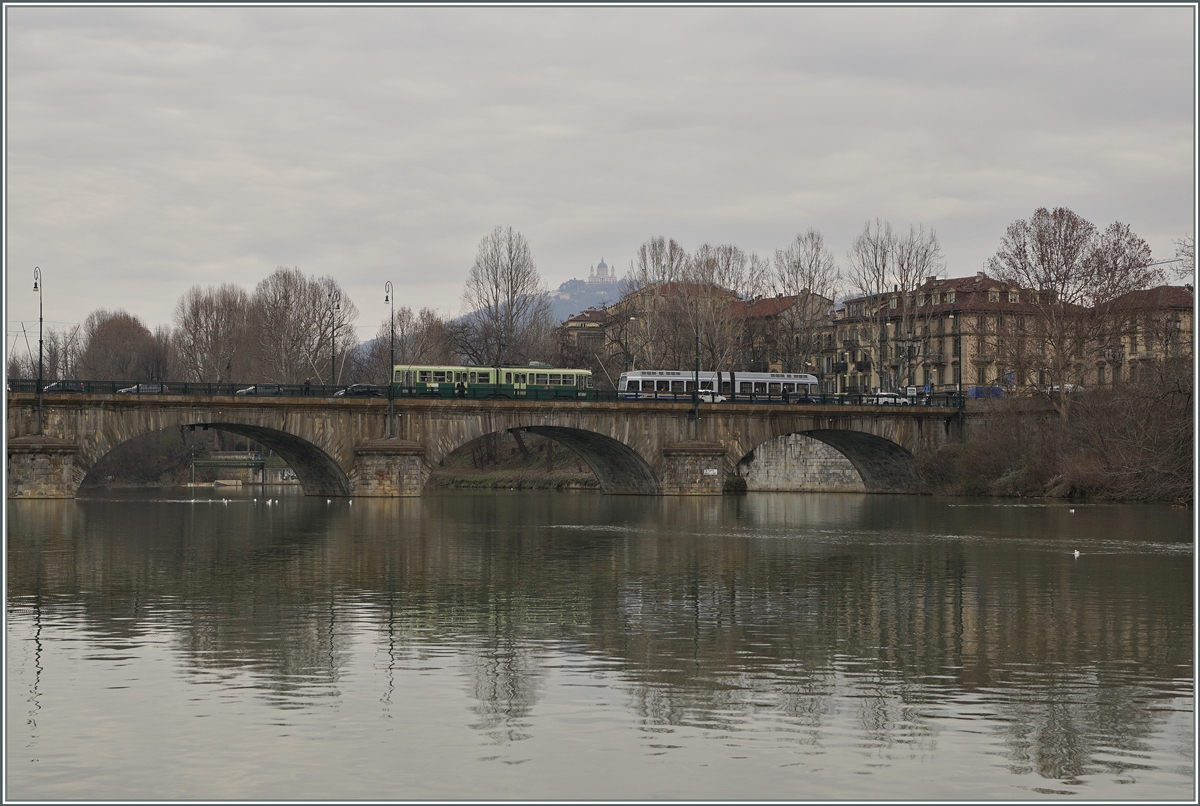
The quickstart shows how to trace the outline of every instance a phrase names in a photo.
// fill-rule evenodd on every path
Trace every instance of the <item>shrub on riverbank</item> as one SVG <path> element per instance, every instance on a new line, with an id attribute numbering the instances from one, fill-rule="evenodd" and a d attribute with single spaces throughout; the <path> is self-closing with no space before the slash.
<path id="1" fill-rule="evenodd" d="M 922 471 L 931 492 L 956 495 L 1042 496 L 1152 502 L 1193 503 L 1193 417 L 1192 376 L 1190 363 L 1157 363 L 1142 370 L 1139 381 L 1078 392 L 1068 422 L 1049 412 L 1044 418 L 1020 413 L 1021 400 L 1005 399 L 992 402 L 986 413 L 986 424 L 972 431 L 963 442 L 947 445 L 923 463 Z"/>

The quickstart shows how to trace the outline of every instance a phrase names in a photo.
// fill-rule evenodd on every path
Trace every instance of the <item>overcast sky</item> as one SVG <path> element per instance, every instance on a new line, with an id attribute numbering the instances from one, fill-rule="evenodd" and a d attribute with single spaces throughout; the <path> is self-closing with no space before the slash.
<path id="1" fill-rule="evenodd" d="M 1164 259 L 1195 221 L 1195 23 L 1193 7 L 941 8 L 62 8 L 6 6 L 6 268 L 9 350 L 22 321 L 37 323 L 32 267 L 42 267 L 47 323 L 79 323 L 95 308 L 124 308 L 153 326 L 171 323 L 174 305 L 188 287 L 233 282 L 249 290 L 280 264 L 336 278 L 360 309 L 359 338 L 369 339 L 386 315 L 382 286 L 391 279 L 401 303 L 457 315 L 464 281 L 480 239 L 496 225 L 511 225 L 526 236 L 548 287 L 586 274 L 602 257 L 623 275 L 637 246 L 653 235 L 674 237 L 690 250 L 707 241 L 770 254 L 809 226 L 819 228 L 842 265 L 851 240 L 868 218 L 935 228 L 951 277 L 980 271 L 1008 224 L 1040 207 L 1067 206 L 1100 226 L 1125 221 Z"/>

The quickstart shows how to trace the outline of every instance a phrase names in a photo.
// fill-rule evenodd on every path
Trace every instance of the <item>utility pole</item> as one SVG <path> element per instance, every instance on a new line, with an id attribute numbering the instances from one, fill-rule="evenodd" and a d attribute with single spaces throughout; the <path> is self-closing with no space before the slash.
<path id="1" fill-rule="evenodd" d="M 388 396 L 389 400 L 388 423 L 388 438 L 394 438 L 393 422 L 394 418 L 394 374 L 395 370 L 394 349 L 395 324 L 394 315 L 394 296 L 392 283 L 388 280 L 385 284 L 385 302 L 390 304 L 390 362 L 388 368 Z"/>
<path id="2" fill-rule="evenodd" d="M 336 384 L 335 378 L 336 372 L 335 349 L 336 345 L 335 335 L 336 329 L 336 315 L 340 310 L 340 293 L 335 290 L 330 293 L 331 307 L 331 353 L 330 384 L 331 386 Z"/>
<path id="3" fill-rule="evenodd" d="M 699 333 L 697 329 L 695 336 L 695 369 L 693 391 L 693 404 L 694 438 L 698 440 L 699 434 L 699 380 L 700 358 L 700 344 Z"/>
<path id="4" fill-rule="evenodd" d="M 41 279 L 40 268 L 35 266 L 34 273 L 34 283 L 33 290 L 39 294 L 39 352 L 37 385 L 38 403 L 38 435 L 43 435 L 43 340 L 42 336 L 43 318 Z"/>

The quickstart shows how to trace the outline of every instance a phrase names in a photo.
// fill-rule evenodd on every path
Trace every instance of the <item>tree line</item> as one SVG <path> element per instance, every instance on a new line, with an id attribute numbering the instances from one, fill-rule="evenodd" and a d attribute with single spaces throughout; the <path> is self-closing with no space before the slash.
<path id="1" fill-rule="evenodd" d="M 549 296 L 526 237 L 511 227 L 497 227 L 481 239 L 462 292 L 462 315 L 449 319 L 429 309 L 396 308 L 392 322 L 384 316 L 373 339 L 363 346 L 356 336 L 357 307 L 335 278 L 308 276 L 297 268 L 278 267 L 250 292 L 234 284 L 190 288 L 176 303 L 172 324 L 149 329 L 139 317 L 124 310 L 95 310 L 82 324 L 45 333 L 43 379 L 249 381 L 334 384 L 387 382 L 393 329 L 396 363 L 499 365 L 536 361 L 591 368 L 602 385 L 627 368 L 674 369 L 691 367 L 698 356 L 705 369 L 755 369 L 772 362 L 789 372 L 810 369 L 836 300 L 896 295 L 900 306 L 916 316 L 913 291 L 927 278 L 945 272 L 938 235 L 918 224 L 903 231 L 880 219 L 866 222 L 847 250 L 843 271 L 819 230 L 809 228 L 766 257 L 731 244 L 705 243 L 690 252 L 672 237 L 651 237 L 639 246 L 620 287 L 620 300 L 606 312 L 604 345 L 585 350 L 563 340 L 551 316 Z M 1159 275 L 1149 265 L 1149 249 L 1122 223 L 1101 232 L 1069 210 L 1042 211 L 1009 227 L 988 266 L 998 279 L 1022 288 L 1051 290 L 1057 303 L 1040 306 L 1038 343 L 1060 351 L 1064 367 L 1078 368 L 1079 339 L 1104 340 L 1097 313 L 1087 322 L 1064 323 L 1081 308 L 1102 312 L 1103 303 L 1130 289 L 1145 287 Z M 879 305 L 866 308 L 867 334 L 878 357 L 885 350 L 883 319 L 897 313 Z M 14 349 L 8 361 L 8 377 L 37 377 L 37 357 L 32 349 Z M 1028 340 L 996 340 L 996 350 L 1016 349 Z M 1031 361 L 1029 352 L 1010 356 L 1013 367 Z M 1180 254 L 1190 254 L 1191 240 L 1178 241 Z M 1064 369 L 1054 382 L 1072 382 Z"/>

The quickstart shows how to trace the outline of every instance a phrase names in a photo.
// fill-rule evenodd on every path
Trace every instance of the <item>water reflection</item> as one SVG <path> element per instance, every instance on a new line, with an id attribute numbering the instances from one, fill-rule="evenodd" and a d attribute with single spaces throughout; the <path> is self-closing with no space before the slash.
<path id="1" fill-rule="evenodd" d="M 36 743 L 42 621 L 82 627 L 99 651 L 131 653 L 164 632 L 195 684 L 247 688 L 282 713 L 331 707 L 340 701 L 364 639 L 374 644 L 386 682 L 376 698 L 384 718 L 396 715 L 396 674 L 455 657 L 474 705 L 469 727 L 499 747 L 525 741 L 536 733 L 536 711 L 561 663 L 613 676 L 653 753 L 671 752 L 677 729 L 694 729 L 741 737 L 732 743 L 784 742 L 804 752 L 846 746 L 882 758 L 898 752 L 937 754 L 946 726 L 972 719 L 991 732 L 1009 774 L 1039 776 L 1065 791 L 1100 772 L 1133 781 L 1148 765 L 1149 739 L 1192 687 L 1192 565 L 1188 514 L 1153 508 L 1029 506 L 868 495 L 762 495 L 714 500 L 447 491 L 418 499 L 333 501 L 289 496 L 273 504 L 247 497 L 192 500 L 189 493 L 152 501 L 130 493 L 74 502 L 9 502 L 9 619 L 31 621 L 35 641 L 27 742 Z"/>

